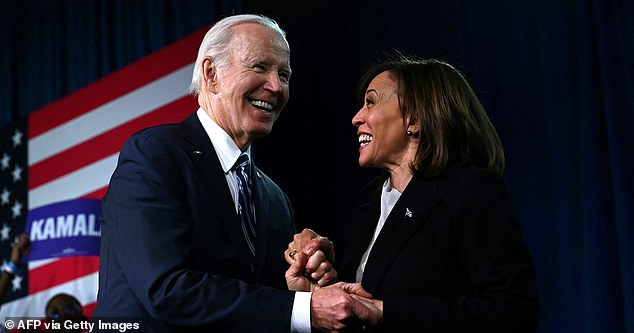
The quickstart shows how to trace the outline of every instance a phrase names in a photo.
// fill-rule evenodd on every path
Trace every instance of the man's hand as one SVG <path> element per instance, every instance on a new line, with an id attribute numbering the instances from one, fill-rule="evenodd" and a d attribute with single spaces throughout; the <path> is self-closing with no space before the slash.
<path id="1" fill-rule="evenodd" d="M 285 274 L 288 290 L 295 291 L 313 291 L 317 285 L 313 280 L 304 274 L 305 270 L 306 264 L 309 258 L 304 252 L 299 252 L 294 255 L 294 259 Z"/>
<path id="2" fill-rule="evenodd" d="M 326 238 L 320 236 L 310 229 L 305 229 L 300 233 L 294 235 L 294 240 L 289 244 L 287 249 L 284 254 L 285 260 L 291 265 L 285 274 L 288 286 L 290 290 L 299 290 L 304 291 L 313 290 L 315 286 L 309 286 L 308 282 L 322 286 L 326 285 L 337 280 L 337 273 L 332 266 L 334 258 L 334 246 L 331 241 Z"/>
<path id="3" fill-rule="evenodd" d="M 313 293 L 311 299 L 311 324 L 313 328 L 330 332 L 338 332 L 348 327 L 363 325 L 364 322 L 374 326 L 379 320 L 377 311 L 370 306 L 355 297 L 360 297 L 371 298 L 371 295 L 364 290 L 360 284 L 345 283 L 341 282 L 328 287 L 316 288 Z"/>

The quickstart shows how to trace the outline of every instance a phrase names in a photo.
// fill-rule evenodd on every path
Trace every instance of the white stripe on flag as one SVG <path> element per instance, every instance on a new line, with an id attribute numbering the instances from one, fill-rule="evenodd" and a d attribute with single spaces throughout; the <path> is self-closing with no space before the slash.
<path id="1" fill-rule="evenodd" d="M 30 166 L 70 148 L 87 140 L 162 106 L 187 95 L 187 88 L 191 79 L 191 73 L 193 69 L 193 62 L 159 79 L 103 105 L 40 135 L 29 140 L 28 147 L 28 162 Z"/>
<path id="2" fill-rule="evenodd" d="M 31 210 L 48 204 L 77 198 L 100 189 L 108 185 L 110 178 L 116 167 L 118 157 L 119 153 L 117 153 L 95 162 L 68 174 L 51 181 L 29 191 L 28 196 L 28 206 Z"/>
<path id="3" fill-rule="evenodd" d="M 55 261 L 59 260 L 59 258 L 52 258 L 50 259 L 45 259 L 29 261 L 28 264 L 28 269 L 30 270 L 43 266 L 50 264 Z"/>

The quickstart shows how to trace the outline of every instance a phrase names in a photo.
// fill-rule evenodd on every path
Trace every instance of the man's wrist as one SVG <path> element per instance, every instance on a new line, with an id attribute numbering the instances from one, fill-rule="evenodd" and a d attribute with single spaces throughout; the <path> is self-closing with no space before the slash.
<path id="1" fill-rule="evenodd" d="M 296 291 L 294 301 L 291 317 L 291 332 L 296 333 L 307 333 L 311 332 L 311 316 L 310 312 L 312 292 L 306 292 Z"/>

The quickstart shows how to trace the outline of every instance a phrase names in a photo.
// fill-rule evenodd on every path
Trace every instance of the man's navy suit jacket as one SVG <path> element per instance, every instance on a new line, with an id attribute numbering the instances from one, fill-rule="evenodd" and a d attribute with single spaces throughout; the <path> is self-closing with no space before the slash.
<path id="1" fill-rule="evenodd" d="M 290 317 L 294 294 L 286 289 L 284 273 L 288 266 L 282 256 L 295 231 L 290 201 L 280 188 L 257 168 L 253 168 L 254 195 L 257 224 L 257 242 L 255 268 L 252 272 L 248 259 L 250 255 L 227 183 L 215 150 L 197 115 L 193 113 L 180 124 L 161 125 L 138 132 L 125 142 L 103 203 L 103 211 L 98 299 L 93 318 L 145 318 L 152 332 L 253 332 L 258 331 L 285 332 L 290 330 Z"/>

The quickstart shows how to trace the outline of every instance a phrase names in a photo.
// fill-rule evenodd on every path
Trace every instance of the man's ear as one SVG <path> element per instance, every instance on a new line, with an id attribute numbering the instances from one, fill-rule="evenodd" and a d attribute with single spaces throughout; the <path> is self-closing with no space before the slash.
<path id="1" fill-rule="evenodd" d="M 216 92 L 217 82 L 217 66 L 213 62 L 211 58 L 205 57 L 202 62 L 202 68 L 203 78 L 202 82 L 203 88 L 211 92 Z"/>

